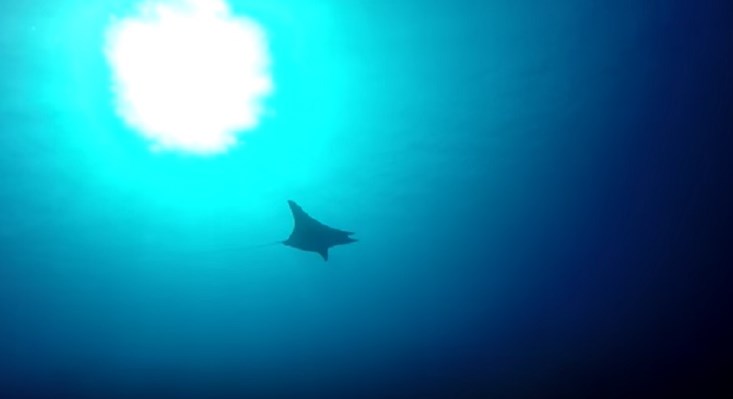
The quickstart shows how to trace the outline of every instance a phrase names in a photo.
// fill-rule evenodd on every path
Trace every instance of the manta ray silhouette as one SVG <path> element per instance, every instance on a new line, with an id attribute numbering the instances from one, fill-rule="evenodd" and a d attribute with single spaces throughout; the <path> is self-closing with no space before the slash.
<path id="1" fill-rule="evenodd" d="M 328 251 L 330 247 L 356 242 L 357 240 L 350 237 L 354 233 L 333 228 L 326 225 L 309 216 L 300 206 L 293 201 L 289 200 L 288 203 L 294 219 L 294 228 L 289 238 L 281 243 L 285 245 L 305 251 L 315 252 L 319 254 L 323 257 L 324 261 L 328 261 L 329 255 Z"/>

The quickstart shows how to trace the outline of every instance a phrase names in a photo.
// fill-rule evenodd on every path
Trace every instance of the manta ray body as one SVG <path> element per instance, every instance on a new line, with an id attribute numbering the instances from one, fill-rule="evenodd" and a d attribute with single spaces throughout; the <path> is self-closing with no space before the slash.
<path id="1" fill-rule="evenodd" d="M 352 243 L 358 241 L 350 237 L 354 233 L 333 228 L 322 223 L 307 214 L 298 204 L 293 201 L 288 201 L 294 220 L 294 227 L 292 232 L 288 239 L 282 242 L 285 245 L 305 251 L 314 252 L 320 254 L 324 261 L 328 261 L 329 257 L 328 249 L 334 246 Z"/>

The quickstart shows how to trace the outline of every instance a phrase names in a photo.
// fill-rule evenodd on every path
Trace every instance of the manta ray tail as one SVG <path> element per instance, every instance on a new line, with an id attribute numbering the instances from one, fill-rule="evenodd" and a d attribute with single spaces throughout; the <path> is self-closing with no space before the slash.
<path id="1" fill-rule="evenodd" d="M 257 249 L 277 245 L 283 244 L 282 240 L 277 241 L 259 244 L 240 246 L 226 247 L 205 249 L 196 251 L 198 253 L 205 253 L 228 252 L 244 250 Z"/>
<path id="2" fill-rule="evenodd" d="M 258 244 L 242 247 L 239 249 L 253 249 L 267 247 L 275 245 L 280 245 L 284 243 L 284 240 L 277 240 L 279 241 L 268 242 L 270 243 Z"/>

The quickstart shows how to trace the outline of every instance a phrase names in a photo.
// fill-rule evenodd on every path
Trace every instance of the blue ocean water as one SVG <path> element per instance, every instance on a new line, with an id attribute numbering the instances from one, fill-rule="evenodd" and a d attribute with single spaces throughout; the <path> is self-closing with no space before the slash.
<path id="1" fill-rule="evenodd" d="M 261 22 L 270 39 L 276 93 L 267 106 L 275 111 L 233 151 L 213 158 L 154 152 L 115 113 L 103 34 L 112 17 L 130 11 L 133 0 L 6 3 L 0 7 L 0 174 L 0 397 L 558 397 L 702 389 L 719 381 L 726 352 L 728 272 L 718 267 L 729 239 L 732 70 L 731 6 L 721 1 L 399 1 L 230 1 L 233 10 Z M 289 198 L 324 223 L 358 233 L 359 243 L 332 249 L 330 260 L 282 246 L 252 247 L 288 237 L 292 226 Z"/>

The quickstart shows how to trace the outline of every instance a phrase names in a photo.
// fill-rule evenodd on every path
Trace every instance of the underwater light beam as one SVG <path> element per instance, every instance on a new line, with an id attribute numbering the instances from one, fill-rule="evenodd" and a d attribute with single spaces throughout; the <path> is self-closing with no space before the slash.
<path id="1" fill-rule="evenodd" d="M 236 144 L 238 134 L 255 129 L 264 112 L 264 100 L 273 90 L 266 36 L 262 28 L 252 20 L 232 15 L 224 0 L 144 0 L 138 7 L 134 15 L 113 20 L 106 33 L 105 53 L 112 72 L 113 88 L 117 112 L 125 122 L 150 142 L 152 149 L 161 151 L 168 150 L 206 155 L 224 152 Z"/>

